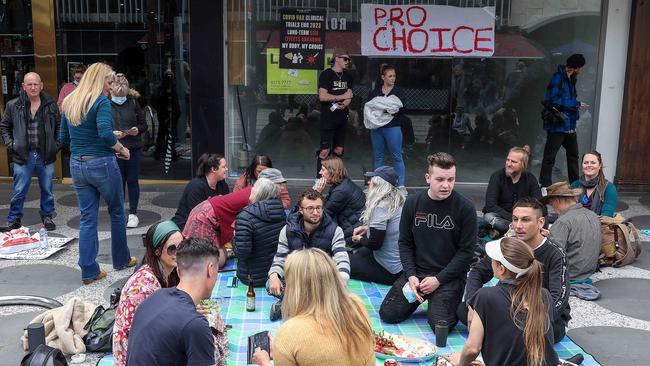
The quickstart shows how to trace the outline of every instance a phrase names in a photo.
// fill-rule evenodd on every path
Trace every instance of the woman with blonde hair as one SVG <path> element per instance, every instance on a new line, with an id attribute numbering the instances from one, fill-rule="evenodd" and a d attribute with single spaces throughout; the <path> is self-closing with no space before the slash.
<path id="1" fill-rule="evenodd" d="M 140 193 L 139 184 L 140 161 L 143 142 L 141 135 L 147 131 L 147 125 L 145 120 L 144 113 L 138 102 L 140 95 L 135 89 L 130 88 L 129 83 L 124 74 L 117 73 L 111 89 L 111 105 L 113 117 L 115 124 L 115 129 L 114 133 L 123 145 L 129 149 L 131 158 L 127 160 L 123 159 L 118 160 L 118 165 L 121 171 L 123 192 L 128 186 L 129 202 L 129 213 L 127 223 L 127 228 L 136 228 L 139 224 L 139 220 L 137 216 L 137 211 Z"/>
<path id="2" fill-rule="evenodd" d="M 352 244 L 353 229 L 359 225 L 359 220 L 365 205 L 365 196 L 363 192 L 348 176 L 347 171 L 341 158 L 333 155 L 322 160 L 322 164 L 320 172 L 321 177 L 315 184 L 313 189 L 323 194 L 326 185 L 331 185 L 327 194 L 324 208 L 327 214 L 336 221 L 343 231 L 347 246 Z"/>
<path id="3" fill-rule="evenodd" d="M 272 353 L 276 365 L 306 365 L 313 366 L 337 365 L 358 366 L 375 365 L 374 343 L 370 321 L 363 302 L 356 296 L 349 293 L 340 279 L 338 271 L 330 256 L 320 249 L 310 248 L 293 252 L 288 256 L 285 264 L 286 288 L 282 305 L 283 319 L 287 319 L 280 327 L 273 343 Z M 262 366 L 270 365 L 269 354 L 257 348 L 252 361 Z"/>
<path id="4" fill-rule="evenodd" d="M 351 278 L 360 280 L 392 285 L 402 274 L 402 265 L 400 259 L 398 244 L 400 219 L 402 210 L 405 200 L 405 196 L 399 188 L 399 176 L 393 167 L 387 166 L 380 166 L 372 172 L 365 173 L 365 177 L 370 178 L 365 207 L 361 217 L 362 226 L 355 228 L 352 237 L 352 242 L 360 246 L 350 256 Z"/>
<path id="5" fill-rule="evenodd" d="M 106 201 L 111 220 L 111 239 L 113 268 L 120 270 L 135 266 L 137 259 L 131 256 L 127 245 L 122 184 L 122 180 L 116 157 L 128 160 L 130 156 L 129 149 L 119 142 L 113 132 L 115 130 L 111 110 L 110 102 L 107 97 L 114 79 L 114 73 L 110 67 L 103 63 L 95 63 L 89 67 L 80 81 L 79 85 L 62 103 L 63 114 L 61 121 L 61 142 L 70 145 L 70 170 L 80 210 L 79 259 L 78 263 L 81 268 L 83 284 L 89 284 L 107 276 L 106 272 L 100 269 L 96 260 L 99 243 L 97 232 L 98 209 L 100 196 Z"/>
<path id="6" fill-rule="evenodd" d="M 559 364 L 559 359 L 553 347 L 553 330 L 551 326 L 553 319 L 553 313 L 550 305 L 552 301 L 549 292 L 542 287 L 542 264 L 534 258 L 533 250 L 524 242 L 516 238 L 505 238 L 485 244 L 487 254 L 492 260 L 492 267 L 494 274 L 499 280 L 498 285 L 491 287 L 483 287 L 467 300 L 474 314 L 470 318 L 468 339 L 461 353 L 452 354 L 450 358 L 454 365 L 471 365 L 480 352 L 486 366 L 497 365 L 526 365 L 535 366 Z"/>

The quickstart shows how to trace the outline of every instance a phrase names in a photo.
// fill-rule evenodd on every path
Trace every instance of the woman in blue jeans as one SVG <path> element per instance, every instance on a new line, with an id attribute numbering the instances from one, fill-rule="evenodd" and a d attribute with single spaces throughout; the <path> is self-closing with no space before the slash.
<path id="1" fill-rule="evenodd" d="M 97 226 L 100 195 L 106 201 L 111 220 L 111 239 L 113 267 L 117 270 L 133 267 L 137 262 L 136 258 L 131 256 L 127 245 L 122 180 L 116 157 L 127 160 L 131 157 L 129 150 L 120 143 L 113 132 L 114 126 L 108 93 L 114 80 L 114 73 L 108 65 L 101 63 L 95 63 L 89 67 L 75 90 L 64 99 L 62 108 L 63 112 L 61 123 L 61 141 L 71 146 L 70 169 L 80 209 L 79 258 L 78 264 L 81 268 L 83 284 L 88 284 L 106 277 L 106 272 L 100 269 L 96 260 L 99 244 Z"/>
<path id="2" fill-rule="evenodd" d="M 402 142 L 403 138 L 401 130 L 401 122 L 402 111 L 400 110 L 395 114 L 390 122 L 383 126 L 370 131 L 374 158 L 373 170 L 384 165 L 384 146 L 386 145 L 393 161 L 395 170 L 399 177 L 399 188 L 403 190 L 405 183 L 405 167 L 402 155 Z M 401 89 L 395 85 L 396 77 L 395 67 L 384 63 L 381 67 L 381 74 L 382 84 L 376 86 L 371 92 L 368 99 L 369 100 L 379 96 L 386 96 L 394 95 L 403 101 L 403 94 Z"/>

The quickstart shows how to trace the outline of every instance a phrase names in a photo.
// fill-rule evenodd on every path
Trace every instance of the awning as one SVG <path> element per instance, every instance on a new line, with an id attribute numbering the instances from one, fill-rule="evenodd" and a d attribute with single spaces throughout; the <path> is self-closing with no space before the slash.
<path id="1" fill-rule="evenodd" d="M 495 45 L 495 51 L 492 58 L 514 58 L 518 59 L 545 58 L 544 53 L 537 48 L 533 43 L 523 36 L 518 34 L 496 34 Z M 342 48 L 348 51 L 352 55 L 361 55 L 361 37 L 360 32 L 340 31 L 330 31 L 326 33 L 326 49 L 331 50 L 335 48 Z M 280 30 L 258 30 L 256 34 L 257 43 L 264 43 L 268 41 L 264 46 L 268 48 L 279 48 Z"/>

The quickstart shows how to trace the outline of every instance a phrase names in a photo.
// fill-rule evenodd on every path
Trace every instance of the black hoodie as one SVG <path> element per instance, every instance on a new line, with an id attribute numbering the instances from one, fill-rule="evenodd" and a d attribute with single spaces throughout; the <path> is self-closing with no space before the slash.
<path id="1" fill-rule="evenodd" d="M 235 235 L 233 239 L 233 247 L 238 259 L 237 276 L 243 283 L 248 284 L 248 277 L 250 274 L 255 287 L 264 286 L 266 282 L 268 273 L 277 250 L 279 233 L 286 223 L 286 215 L 282 203 L 278 198 L 254 203 L 246 207 L 236 218 Z"/>
<path id="2" fill-rule="evenodd" d="M 18 97 L 9 101 L 6 107 L 5 112 L 0 123 L 0 132 L 7 148 L 11 155 L 13 162 L 20 164 L 25 164 L 29 157 L 28 124 L 27 116 L 29 105 L 29 101 L 25 92 L 22 89 Z M 56 159 L 56 155 L 60 147 L 60 139 L 59 135 L 60 123 L 60 118 L 56 101 L 44 92 L 40 93 L 41 104 L 37 112 L 36 119 L 38 117 L 40 153 L 45 164 L 52 164 Z"/>

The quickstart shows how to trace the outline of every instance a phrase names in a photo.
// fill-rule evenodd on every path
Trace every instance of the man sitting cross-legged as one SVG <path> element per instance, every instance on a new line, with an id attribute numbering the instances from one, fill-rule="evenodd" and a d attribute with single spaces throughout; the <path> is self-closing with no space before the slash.
<path id="1" fill-rule="evenodd" d="M 512 226 L 518 239 L 523 241 L 532 248 L 535 259 L 542 263 L 543 269 L 543 287 L 549 291 L 552 299 L 553 315 L 553 331 L 555 343 L 560 342 L 565 335 L 567 323 L 571 319 L 568 299 L 570 291 L 569 284 L 569 278 L 566 253 L 551 239 L 542 236 L 541 231 L 544 225 L 543 208 L 542 204 L 534 198 L 525 198 L 515 203 L 512 216 Z M 494 276 L 490 258 L 486 257 L 473 266 L 468 275 L 465 293 L 465 299 L 469 299 L 486 283 L 491 280 Z M 472 320 L 468 318 L 469 306 L 464 302 L 458 306 L 458 316 L 460 321 L 467 325 Z"/>
<path id="2" fill-rule="evenodd" d="M 225 365 L 224 355 L 218 354 L 215 347 L 214 336 L 205 316 L 198 312 L 196 308 L 200 301 L 210 297 L 217 279 L 219 258 L 219 250 L 205 239 L 191 238 L 182 241 L 177 252 L 177 269 L 180 281 L 176 287 L 159 289 L 139 305 L 135 313 L 130 333 L 127 365 Z"/>
<path id="3" fill-rule="evenodd" d="M 513 205 L 517 200 L 529 197 L 541 199 L 541 191 L 536 177 L 531 173 L 527 169 L 530 151 L 530 147 L 526 145 L 522 147 L 513 147 L 510 149 L 505 162 L 505 167 L 496 171 L 491 175 L 485 195 L 485 205 L 483 209 L 484 216 L 479 220 L 479 236 L 483 237 L 481 230 L 489 231 L 490 236 L 494 239 L 501 236 L 508 231 L 511 222 Z"/>
<path id="4" fill-rule="evenodd" d="M 299 196 L 297 207 L 288 215 L 287 223 L 280 232 L 278 242 L 278 248 L 269 271 L 269 277 L 266 285 L 268 293 L 281 299 L 284 291 L 284 265 L 287 255 L 293 251 L 308 248 L 318 248 L 329 254 L 335 262 L 342 281 L 346 284 L 350 276 L 350 263 L 348 254 L 346 250 L 343 231 L 323 210 L 323 197 L 317 190 L 308 189 Z"/>

